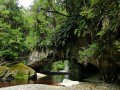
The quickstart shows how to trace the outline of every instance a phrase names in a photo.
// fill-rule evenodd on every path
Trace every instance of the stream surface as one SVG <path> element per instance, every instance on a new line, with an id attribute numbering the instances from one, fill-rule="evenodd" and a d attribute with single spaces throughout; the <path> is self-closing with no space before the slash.
<path id="1" fill-rule="evenodd" d="M 62 74 L 58 75 L 59 74 L 55 75 L 49 75 L 45 77 L 41 78 L 39 78 L 39 79 L 35 81 L 29 80 L 30 81 L 26 80 L 14 80 L 10 82 L 6 81 L 2 82 L 0 82 L 0 88 L 5 87 L 13 86 L 18 85 L 33 84 L 43 84 L 55 86 L 58 86 L 58 82 L 59 83 L 63 81 L 63 79 L 68 78 L 72 80 L 77 80 L 78 78 L 78 77 L 74 75 L 75 76 L 68 75 L 70 74 L 66 74 L 60 75 Z M 89 78 L 85 79 L 87 81 L 83 83 L 88 83 L 88 82 L 92 84 L 96 84 L 101 86 L 102 85 L 103 86 L 102 82 L 103 84 L 103 82 L 98 81 L 98 75 L 94 75 L 96 76 L 93 76 Z M 112 89 L 113 90 L 120 90 L 120 89 Z M 115 86 L 113 86 L 113 88 L 117 87 Z"/>
<path id="2" fill-rule="evenodd" d="M 42 78 L 37 79 L 36 81 L 28 80 L 18 80 L 6 81 L 2 81 L 4 82 L 0 81 L 0 88 L 3 87 L 5 87 L 17 85 L 30 84 L 40 84 L 53 85 L 58 85 L 58 83 L 62 82 L 64 78 L 69 78 L 68 75 L 69 74 L 63 75 L 59 74 L 61 75 L 56 74 L 58 75 L 48 75 Z M 74 79 L 73 77 L 72 81 Z"/>

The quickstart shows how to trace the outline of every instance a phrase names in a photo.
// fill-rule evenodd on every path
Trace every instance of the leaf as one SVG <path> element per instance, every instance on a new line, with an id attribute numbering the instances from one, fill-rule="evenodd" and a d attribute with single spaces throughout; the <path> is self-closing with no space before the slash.
<path id="1" fill-rule="evenodd" d="M 79 32 L 77 36 L 80 37 L 80 33 Z"/>
<path id="2" fill-rule="evenodd" d="M 74 31 L 74 35 L 76 35 L 78 33 L 78 29 L 75 29 Z"/>
<path id="3" fill-rule="evenodd" d="M 104 32 L 106 31 L 102 30 L 100 31 L 95 35 L 102 36 L 106 33 Z"/>
<path id="4" fill-rule="evenodd" d="M 98 3 L 100 0 L 90 0 L 91 2 L 90 1 L 91 6 L 92 6 Z"/>

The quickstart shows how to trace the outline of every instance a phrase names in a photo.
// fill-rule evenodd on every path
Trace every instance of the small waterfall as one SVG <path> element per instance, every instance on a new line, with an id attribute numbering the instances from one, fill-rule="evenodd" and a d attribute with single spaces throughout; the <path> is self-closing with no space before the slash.
<path id="1" fill-rule="evenodd" d="M 65 66 L 64 70 L 65 72 L 69 72 L 69 61 L 67 60 L 64 61 Z M 69 79 L 69 74 L 67 74 L 66 76 L 65 74 L 65 79 Z"/>
<path id="2" fill-rule="evenodd" d="M 65 72 L 69 72 L 69 61 L 67 60 L 64 61 L 65 66 L 64 70 Z"/>

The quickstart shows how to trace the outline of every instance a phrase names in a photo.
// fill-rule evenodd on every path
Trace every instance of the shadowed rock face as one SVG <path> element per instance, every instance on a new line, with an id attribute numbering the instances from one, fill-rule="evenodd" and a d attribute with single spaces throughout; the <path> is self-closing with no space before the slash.
<path id="1" fill-rule="evenodd" d="M 98 67 L 90 63 L 86 64 L 88 65 L 80 64 L 79 65 L 79 81 L 84 81 L 82 80 L 86 78 L 89 77 L 94 74 L 99 73 L 99 71 Z"/>
<path id="2" fill-rule="evenodd" d="M 76 62 L 75 65 L 78 65 L 79 69 L 78 67 L 79 71 L 79 80 L 81 81 L 86 78 L 92 75 L 93 74 L 100 72 L 101 73 L 102 71 L 102 73 L 103 75 L 101 76 L 106 76 L 107 74 L 104 74 L 103 73 L 106 73 L 107 71 L 110 72 L 110 71 L 111 70 L 111 72 L 114 72 L 115 72 L 115 68 L 112 69 L 112 67 L 110 70 L 110 68 L 108 68 L 103 67 L 107 65 L 107 62 L 106 64 L 105 62 L 106 65 L 102 65 L 102 67 L 98 65 L 97 64 L 96 60 L 89 60 L 87 64 L 88 65 L 81 64 Z M 44 53 L 39 54 L 41 53 L 38 54 L 37 51 L 35 55 L 32 56 L 40 56 L 40 58 L 44 56 L 44 59 L 42 60 L 43 59 L 39 60 L 32 60 L 36 62 L 32 62 L 31 60 L 32 63 L 28 65 L 31 67 L 36 71 L 39 72 L 42 67 L 43 66 L 47 64 L 51 64 L 52 63 L 56 61 L 54 60 L 58 61 L 59 60 L 63 60 L 64 59 L 63 55 L 64 56 L 62 53 L 58 53 L 57 51 L 57 53 L 53 52 L 49 54 L 50 53 L 44 54 L 46 53 L 42 54 Z M 117 63 L 117 67 L 116 71 L 119 72 L 120 72 L 120 63 Z M 108 76 L 110 76 L 111 75 L 111 77 L 108 78 L 111 78 L 112 81 L 113 78 L 112 77 L 115 75 L 112 76 L 112 73 L 110 74 L 108 73 Z M 74 61 L 79 61 L 76 59 L 74 60 L 73 58 L 72 60 Z M 69 60 L 71 60 L 71 59 L 72 57 L 68 59 Z M 98 62 L 99 64 L 102 62 Z M 73 56 L 75 55 L 70 55 Z M 45 58 L 46 57 L 48 58 Z"/>
<path id="3" fill-rule="evenodd" d="M 114 60 L 110 58 L 109 60 L 103 58 L 99 58 L 101 59 L 97 60 L 97 65 L 95 65 L 99 68 L 100 72 L 100 75 L 99 80 L 101 80 L 109 83 L 110 82 L 117 82 L 118 80 L 118 75 L 120 71 L 119 70 L 120 66 L 119 61 L 112 61 Z"/>
<path id="4" fill-rule="evenodd" d="M 46 59 L 48 55 L 49 51 L 43 52 L 45 51 L 41 51 L 41 52 L 36 50 L 32 52 L 29 57 L 28 65 L 31 67 L 36 67 L 43 64 L 45 60 L 43 59 Z M 43 62 L 43 63 L 42 64 L 42 62 Z"/>

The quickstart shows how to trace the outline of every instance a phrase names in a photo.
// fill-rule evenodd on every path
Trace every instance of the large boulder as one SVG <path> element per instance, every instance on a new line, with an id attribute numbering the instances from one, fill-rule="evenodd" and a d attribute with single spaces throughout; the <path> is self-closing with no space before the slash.
<path id="1" fill-rule="evenodd" d="M 36 79 L 37 77 L 36 72 L 34 70 L 27 66 L 21 63 L 19 63 L 14 65 L 7 71 L 8 72 L 4 75 L 3 79 L 7 79 L 9 76 L 9 78 L 20 79 Z"/>

